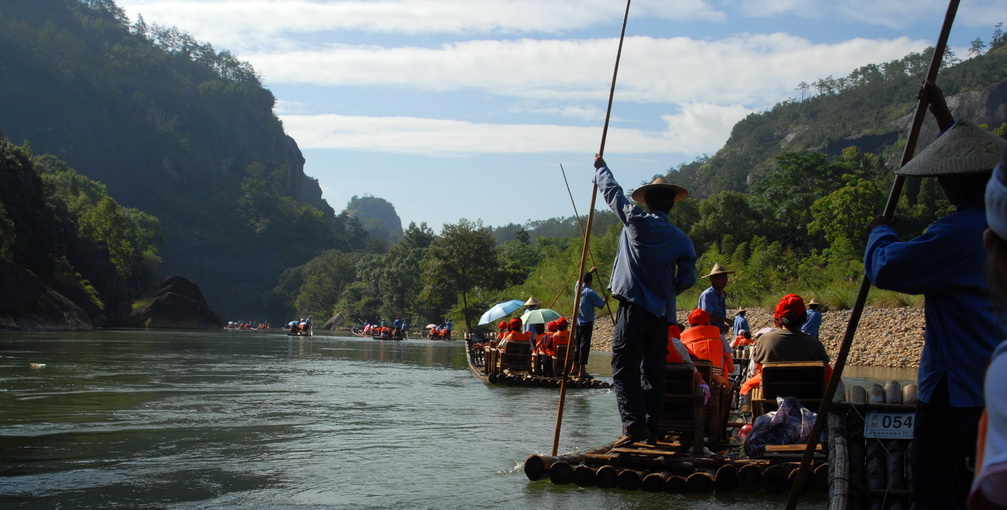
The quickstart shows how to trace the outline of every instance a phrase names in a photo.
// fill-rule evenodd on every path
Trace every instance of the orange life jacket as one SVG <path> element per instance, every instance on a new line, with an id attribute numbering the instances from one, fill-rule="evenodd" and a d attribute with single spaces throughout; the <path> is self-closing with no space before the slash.
<path id="1" fill-rule="evenodd" d="M 538 336 L 535 348 L 538 353 L 547 355 L 551 356 L 555 354 L 553 349 L 552 340 L 555 333 L 546 333 Z"/>
<path id="2" fill-rule="evenodd" d="M 531 332 L 527 331 L 522 332 L 510 331 L 506 334 L 505 339 L 511 341 L 518 341 L 529 342 L 532 336 Z"/>
<path id="3" fill-rule="evenodd" d="M 558 331 L 553 335 L 553 347 L 555 348 L 556 346 L 569 344 L 569 330 L 564 330 Z"/>
<path id="4" fill-rule="evenodd" d="M 681 338 L 691 355 L 697 358 L 710 361 L 714 367 L 721 368 L 726 374 L 734 371 L 733 357 L 724 352 L 724 345 L 720 335 L 719 327 L 708 325 L 701 326 L 692 326 L 684 331 Z"/>

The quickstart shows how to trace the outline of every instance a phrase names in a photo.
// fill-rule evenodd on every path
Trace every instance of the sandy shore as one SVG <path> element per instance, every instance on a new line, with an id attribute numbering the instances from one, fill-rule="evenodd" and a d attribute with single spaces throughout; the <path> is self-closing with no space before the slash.
<path id="1" fill-rule="evenodd" d="M 847 363 L 853 365 L 885 367 L 917 368 L 923 346 L 924 318 L 923 308 L 906 307 L 902 308 L 866 308 L 859 321 Z M 849 310 L 824 312 L 820 336 L 833 360 L 837 354 L 851 314 Z M 592 343 L 592 350 L 611 351 L 613 324 L 609 317 L 599 313 L 596 319 Z M 746 315 L 753 331 L 772 326 L 772 310 L 755 308 L 748 311 Z M 679 323 L 685 323 L 687 311 L 679 311 Z"/>

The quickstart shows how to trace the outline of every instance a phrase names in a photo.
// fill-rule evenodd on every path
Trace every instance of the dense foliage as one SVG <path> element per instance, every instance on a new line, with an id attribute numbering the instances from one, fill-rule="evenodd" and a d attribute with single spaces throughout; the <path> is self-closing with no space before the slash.
<path id="1" fill-rule="evenodd" d="M 29 146 L 15 146 L 5 138 L 0 138 L 0 239 L 0 259 L 31 270 L 47 284 L 73 299 L 100 322 L 103 310 L 115 309 L 128 303 L 154 284 L 158 275 L 160 228 L 158 219 L 137 210 L 122 207 L 106 193 L 104 185 L 81 175 L 53 156 L 33 157 Z"/>

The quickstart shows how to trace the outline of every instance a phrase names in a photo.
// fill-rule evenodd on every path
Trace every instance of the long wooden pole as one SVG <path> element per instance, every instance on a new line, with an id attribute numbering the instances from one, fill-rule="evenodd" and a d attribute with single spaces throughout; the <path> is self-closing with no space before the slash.
<path id="1" fill-rule="evenodd" d="M 789 495 L 787 510 L 794 510 L 809 467 L 829 410 L 847 360 L 851 346 L 871 285 L 865 273 L 836 359 L 835 366 L 819 408 L 818 413 L 807 444 L 796 479 Z M 926 79 L 934 83 L 940 68 L 950 32 L 960 0 L 951 0 L 935 48 Z M 900 168 L 908 163 L 914 156 L 921 126 L 926 114 L 928 105 L 922 98 L 917 107 L 901 161 Z M 896 175 L 883 214 L 884 218 L 893 218 L 906 176 Z"/>
<path id="2" fill-rule="evenodd" d="M 598 155 L 603 157 L 613 102 L 617 76 L 629 13 L 631 0 L 627 0 L 623 23 L 617 52 L 604 124 Z M 557 455 L 565 401 L 566 387 L 572 349 L 568 346 L 564 364 L 560 388 L 560 395 L 552 451 L 552 456 Z M 578 274 L 582 274 L 590 244 L 590 238 L 598 190 L 598 186 L 595 182 L 591 196 L 590 207 L 579 266 Z M 577 284 L 576 288 L 570 337 L 576 339 L 576 316 L 582 293 L 582 286 Z"/>
<path id="3" fill-rule="evenodd" d="M 586 235 L 584 226 L 579 216 L 575 202 L 562 164 L 560 164 L 561 171 L 565 182 L 575 215 L 583 237 Z M 603 292 L 606 301 L 605 303 L 608 314 L 614 326 L 615 326 L 615 319 L 608 298 L 608 294 L 607 287 L 599 274 L 599 285 Z M 588 251 L 591 258 L 592 266 L 597 267 L 597 264 L 593 256 L 593 252 Z M 579 310 L 575 310 L 575 319 L 577 312 Z M 582 278 L 583 274 L 577 277 Z"/>

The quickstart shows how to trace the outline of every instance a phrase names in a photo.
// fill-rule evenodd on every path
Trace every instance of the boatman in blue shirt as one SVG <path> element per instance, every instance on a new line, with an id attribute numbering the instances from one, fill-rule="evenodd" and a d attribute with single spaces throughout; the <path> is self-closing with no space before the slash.
<path id="1" fill-rule="evenodd" d="M 722 337 L 728 332 L 732 324 L 727 317 L 726 294 L 724 290 L 728 282 L 728 275 L 734 271 L 728 271 L 718 263 L 716 263 L 709 274 L 702 278 L 709 278 L 711 286 L 704 290 L 699 297 L 697 308 L 704 310 L 710 317 L 710 324 L 719 328 Z"/>
<path id="2" fill-rule="evenodd" d="M 675 203 L 689 196 L 686 189 L 665 182 L 663 178 L 657 176 L 652 183 L 637 188 L 632 195 L 634 201 L 646 203 L 649 212 L 628 200 L 603 159 L 596 155 L 594 180 L 606 202 L 624 225 L 619 239 L 609 288 L 619 303 L 614 334 L 612 359 L 613 383 L 624 434 L 614 443 L 617 448 L 637 442 L 652 442 L 656 440 L 664 402 L 668 325 L 676 320 L 676 296 L 691 287 L 696 281 L 696 254 L 692 241 L 668 220 L 668 213 Z"/>
<path id="3" fill-rule="evenodd" d="M 1004 321 L 989 299 L 983 233 L 987 226 L 983 198 L 984 188 L 1005 141 L 964 121 L 955 122 L 939 88 L 927 81 L 917 97 L 928 104 L 943 134 L 896 173 L 917 176 L 935 176 L 944 196 L 956 210 L 928 227 L 923 235 L 901 243 L 888 218 L 880 217 L 869 223 L 870 234 L 864 258 L 866 275 L 877 288 L 924 296 L 925 320 L 924 345 L 918 373 L 919 390 L 910 456 L 914 505 L 918 509 L 965 509 L 965 499 L 972 477 L 978 423 L 983 407 L 983 368 L 998 342 L 1005 337 Z"/>
<path id="4" fill-rule="evenodd" d="M 576 336 L 573 348 L 573 365 L 570 373 L 582 378 L 587 375 L 586 368 L 589 357 L 595 317 L 595 308 L 603 308 L 608 299 L 602 297 L 590 287 L 593 281 L 593 274 L 597 271 L 597 267 L 592 267 L 579 283 L 582 284 L 581 299 L 578 305 Z"/>
<path id="5" fill-rule="evenodd" d="M 813 297 L 808 303 L 807 318 L 806 322 L 801 326 L 801 331 L 806 334 L 819 341 L 819 335 L 822 318 L 822 314 L 818 309 L 820 305 Z"/>
<path id="6" fill-rule="evenodd" d="M 746 317 L 747 309 L 742 307 L 738 309 L 733 320 L 732 339 L 735 338 L 744 331 L 751 332 L 749 324 Z"/>

